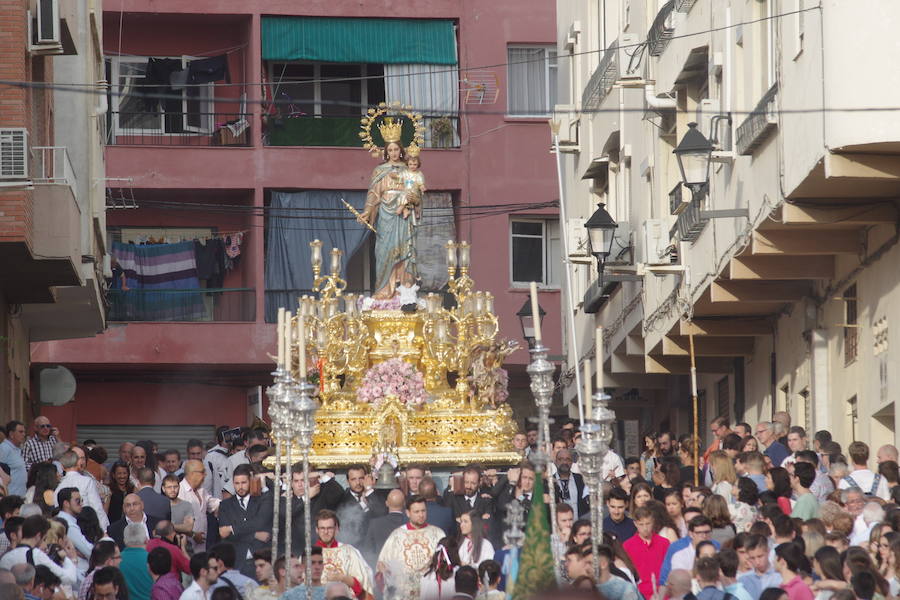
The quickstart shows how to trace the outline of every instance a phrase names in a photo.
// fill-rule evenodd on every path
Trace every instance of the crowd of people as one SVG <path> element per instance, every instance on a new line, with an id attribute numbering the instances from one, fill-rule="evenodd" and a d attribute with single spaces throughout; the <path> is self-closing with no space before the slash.
<path id="1" fill-rule="evenodd" d="M 604 478 L 603 525 L 595 556 L 589 515 L 557 483 L 556 490 L 563 502 L 557 508 L 558 549 L 564 578 L 570 589 L 608 600 L 762 600 L 882 600 L 900 595 L 900 480 L 897 447 L 883 444 L 871 457 L 868 444 L 855 440 L 844 449 L 826 430 L 816 432 L 810 439 L 803 427 L 791 426 L 790 415 L 779 411 L 770 422 L 734 424 L 721 417 L 710 422 L 713 444 L 700 449 L 696 437 L 665 432 L 645 434 L 643 454 L 621 460 L 623 471 L 609 470 Z M 575 470 L 565 439 L 554 441 L 556 478 Z M 622 459 L 613 455 L 610 465 Z"/>
<path id="2" fill-rule="evenodd" d="M 189 440 L 184 449 L 161 449 L 151 440 L 122 443 L 115 458 L 95 442 L 65 443 L 46 417 L 35 418 L 30 435 L 22 422 L 8 422 L 0 449 L 0 599 L 95 600 L 303 600 L 309 590 L 316 599 L 461 600 L 506 598 L 507 583 L 516 570 L 506 531 L 511 507 L 518 504 L 526 522 L 533 506 L 555 501 L 556 523 L 549 543 L 558 562 L 559 594 L 606 600 L 830 600 L 879 600 L 900 596 L 900 495 L 897 447 L 882 445 L 871 458 L 869 446 L 856 440 L 844 449 L 824 430 L 810 438 L 782 412 L 752 427 L 718 418 L 709 425 L 714 443 L 702 450 L 693 435 L 646 434 L 641 456 L 623 458 L 610 450 L 604 459 L 602 530 L 592 542 L 590 494 L 578 467 L 576 423 L 563 423 L 551 441 L 548 467 L 543 474 L 529 460 L 539 444 L 536 429 L 517 434 L 512 441 L 523 462 L 505 471 L 470 465 L 442 480 L 422 465 L 404 465 L 396 478 L 373 478 L 373 464 L 352 465 L 342 473 L 313 472 L 309 482 L 312 551 L 305 553 L 305 480 L 301 464 L 292 465 L 279 482 L 263 463 L 271 452 L 266 428 L 217 429 L 215 441 Z M 535 497 L 536 482 L 545 477 L 543 497 Z"/>

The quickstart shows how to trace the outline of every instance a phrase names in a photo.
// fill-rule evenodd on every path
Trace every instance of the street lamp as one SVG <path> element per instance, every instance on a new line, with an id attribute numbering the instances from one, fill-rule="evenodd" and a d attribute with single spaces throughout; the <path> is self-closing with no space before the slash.
<path id="1" fill-rule="evenodd" d="M 516 314 L 519 319 L 523 334 L 523 336 L 527 342 L 529 350 L 535 348 L 535 334 L 534 317 L 531 306 L 530 300 L 526 300 L 521 309 Z M 545 310 L 538 304 L 539 324 L 542 324 L 543 319 L 546 314 Z"/>
<path id="2" fill-rule="evenodd" d="M 683 184 L 694 194 L 709 183 L 709 172 L 711 161 L 711 155 L 714 149 L 711 143 L 697 128 L 697 123 L 688 123 L 688 130 L 678 145 L 673 151 L 676 157 L 681 174 Z"/>
<path id="3" fill-rule="evenodd" d="M 584 225 L 588 232 L 588 240 L 589 252 L 597 259 L 598 281 L 599 287 L 603 288 L 603 274 L 606 260 L 612 251 L 612 247 L 615 236 L 615 231 L 618 226 L 616 222 L 606 210 L 604 203 L 598 203 L 598 207 Z"/>

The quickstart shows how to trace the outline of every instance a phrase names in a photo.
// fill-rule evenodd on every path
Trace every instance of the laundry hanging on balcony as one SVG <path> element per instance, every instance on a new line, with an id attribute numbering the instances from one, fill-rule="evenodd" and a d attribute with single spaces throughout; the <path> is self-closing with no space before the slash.
<path id="1" fill-rule="evenodd" d="M 227 54 L 214 57 L 197 59 L 185 62 L 181 59 L 160 58 L 152 57 L 148 58 L 142 92 L 145 96 L 144 101 L 148 111 L 155 112 L 161 104 L 166 111 L 171 100 L 159 97 L 161 96 L 181 94 L 189 84 L 211 83 L 223 80 L 227 83 L 231 83 Z M 181 99 L 175 100 L 177 111 L 181 111 Z"/>
<path id="2" fill-rule="evenodd" d="M 197 320 L 204 314 L 204 306 L 201 294 L 193 290 L 200 290 L 195 249 L 192 241 L 171 244 L 141 245 L 112 242 L 111 255 L 124 275 L 124 286 L 119 279 L 113 282 L 120 288 L 110 295 L 112 313 L 118 313 L 118 320 L 145 321 L 174 321 Z"/>

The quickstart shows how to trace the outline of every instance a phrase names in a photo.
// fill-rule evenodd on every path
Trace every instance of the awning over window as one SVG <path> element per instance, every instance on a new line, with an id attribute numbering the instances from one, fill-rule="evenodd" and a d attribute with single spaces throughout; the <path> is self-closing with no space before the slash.
<path id="1" fill-rule="evenodd" d="M 457 63 L 456 41 L 453 21 L 425 19 L 386 19 L 266 16 L 262 20 L 262 54 L 264 60 L 294 60 L 351 63 L 403 64 L 408 63 L 453 65 Z"/>

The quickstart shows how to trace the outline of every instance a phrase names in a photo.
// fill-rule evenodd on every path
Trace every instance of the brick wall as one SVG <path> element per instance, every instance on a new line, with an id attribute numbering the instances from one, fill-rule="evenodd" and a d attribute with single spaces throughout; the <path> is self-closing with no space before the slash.
<path id="1" fill-rule="evenodd" d="M 0 0 L 0 79 L 18 81 L 52 81 L 52 60 L 47 57 L 29 55 L 28 48 L 26 15 L 28 6 L 27 0 Z M 50 93 L 46 91 L 12 86 L 0 86 L 0 127 L 25 127 L 29 129 L 29 142 L 31 146 L 48 145 L 52 143 Z M 26 191 L 0 191 L 0 243 L 25 243 L 30 250 L 32 242 L 32 203 L 31 193 Z"/>

